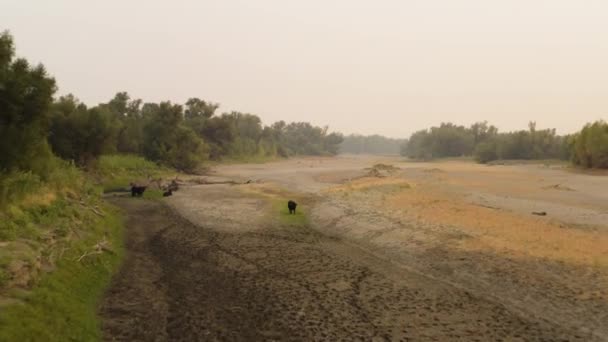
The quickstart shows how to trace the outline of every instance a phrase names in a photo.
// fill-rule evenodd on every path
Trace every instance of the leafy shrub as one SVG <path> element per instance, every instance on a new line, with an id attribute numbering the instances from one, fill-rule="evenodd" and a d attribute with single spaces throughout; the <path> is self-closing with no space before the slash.
<path id="1" fill-rule="evenodd" d="M 482 142 L 475 147 L 474 153 L 474 157 L 477 162 L 482 163 L 487 163 L 494 160 L 498 159 L 497 148 L 495 142 Z"/>
<path id="2" fill-rule="evenodd" d="M 591 124 L 587 124 L 581 131 L 572 138 L 573 151 L 572 152 L 572 160 L 575 165 L 579 165 L 588 168 L 608 168 L 608 124 L 604 121 L 598 121 Z"/>

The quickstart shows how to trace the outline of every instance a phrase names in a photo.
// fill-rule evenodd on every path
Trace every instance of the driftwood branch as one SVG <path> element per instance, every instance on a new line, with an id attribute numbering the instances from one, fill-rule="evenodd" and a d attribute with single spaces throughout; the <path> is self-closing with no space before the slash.
<path id="1" fill-rule="evenodd" d="M 99 210 L 97 206 L 93 207 L 88 207 L 92 212 L 101 217 L 105 217 L 105 215 Z"/>
<path id="2" fill-rule="evenodd" d="M 79 262 L 86 257 L 93 255 L 100 254 L 104 253 L 102 252 L 107 252 L 114 255 L 114 251 L 110 248 L 110 242 L 105 239 L 103 239 L 93 246 L 93 249 L 82 254 L 77 260 Z"/>

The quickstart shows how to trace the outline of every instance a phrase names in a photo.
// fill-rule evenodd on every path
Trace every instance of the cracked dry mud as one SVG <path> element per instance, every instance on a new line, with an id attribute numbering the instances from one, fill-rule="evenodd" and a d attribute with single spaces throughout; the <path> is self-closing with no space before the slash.
<path id="1" fill-rule="evenodd" d="M 410 340 L 515 341 L 588 341 L 598 338 L 532 315 L 517 313 L 495 300 L 408 269 L 370 253 L 341 237 L 330 237 L 308 227 L 296 227 L 263 214 L 274 209 L 267 199 L 242 192 L 239 186 L 187 186 L 166 203 L 120 198 L 113 200 L 128 214 L 127 257 L 121 271 L 115 278 L 100 308 L 105 341 L 406 341 Z"/>

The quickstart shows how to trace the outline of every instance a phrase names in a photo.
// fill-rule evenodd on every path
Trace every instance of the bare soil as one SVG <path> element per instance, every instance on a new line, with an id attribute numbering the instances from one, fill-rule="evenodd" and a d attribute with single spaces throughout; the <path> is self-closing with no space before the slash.
<path id="1" fill-rule="evenodd" d="M 608 305 L 604 241 L 608 232 L 596 215 L 605 215 L 604 195 L 597 187 L 608 185 L 606 178 L 572 173 L 533 165 L 484 167 L 461 163 L 412 164 L 389 158 L 310 158 L 258 165 L 219 166 L 213 178 L 251 184 L 233 185 L 224 184 L 183 186 L 175 195 L 161 202 L 127 198 L 112 199 L 128 214 L 127 258 L 100 307 L 106 341 L 281 341 L 336 340 L 387 341 L 411 340 L 522 341 L 608 341 Z M 275 203 L 294 198 L 311 219 L 304 225 L 277 211 Z M 369 177 L 369 166 L 380 163 L 400 167 L 393 174 Z M 532 217 L 528 202 L 549 212 L 547 218 Z M 567 212 L 557 214 L 554 208 L 568 208 Z M 563 188 L 546 185 L 563 184 Z"/>

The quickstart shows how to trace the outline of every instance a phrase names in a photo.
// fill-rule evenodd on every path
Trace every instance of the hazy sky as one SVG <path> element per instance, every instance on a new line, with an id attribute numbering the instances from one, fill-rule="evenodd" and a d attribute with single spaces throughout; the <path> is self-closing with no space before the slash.
<path id="1" fill-rule="evenodd" d="M 17 54 L 35 62 L 43 62 L 58 81 L 60 94 L 73 93 L 88 105 L 109 100 L 118 91 L 124 90 L 145 101 L 171 100 L 180 103 L 193 96 L 220 103 L 222 111 L 236 110 L 258 114 L 266 124 L 280 119 L 307 121 L 347 133 L 378 133 L 402 138 L 416 130 L 448 121 L 464 124 L 486 119 L 504 130 L 526 128 L 528 120 L 537 120 L 539 128 L 554 127 L 561 133 L 576 131 L 587 121 L 608 118 L 608 0 L 403 0 L 399 1 L 311 0 L 221 0 L 215 1 L 91 0 L 0 0 L 0 29 L 9 29 L 16 38 Z"/>

